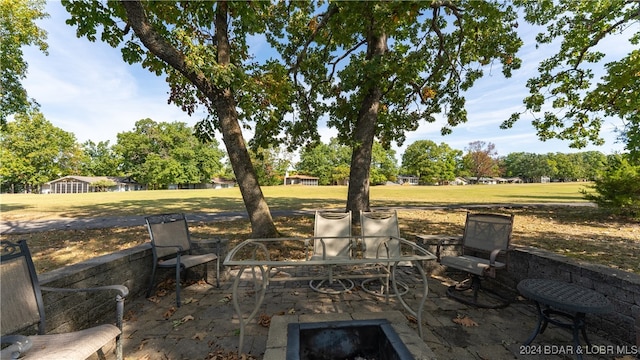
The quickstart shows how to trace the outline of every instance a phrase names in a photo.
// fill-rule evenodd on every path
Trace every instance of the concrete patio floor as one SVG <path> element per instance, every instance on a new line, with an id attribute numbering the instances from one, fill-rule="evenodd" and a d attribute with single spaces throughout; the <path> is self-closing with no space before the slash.
<path id="1" fill-rule="evenodd" d="M 151 300 L 143 298 L 128 299 L 125 310 L 124 341 L 124 352 L 126 359 L 152 360 L 161 359 L 233 359 L 238 350 L 239 324 L 231 299 L 233 279 L 222 282 L 220 288 L 201 282 L 185 287 L 182 292 L 183 306 L 175 309 L 175 293 L 172 289 L 163 296 L 158 296 Z M 522 343 L 529 337 L 536 323 L 535 306 L 527 300 L 519 298 L 505 309 L 476 309 L 446 298 L 445 290 L 452 280 L 447 277 L 430 277 L 429 292 L 423 315 L 424 341 L 438 359 L 574 359 L 575 355 L 551 354 L 566 351 L 573 341 L 570 331 L 551 325 L 531 344 L 539 347 L 522 348 Z M 374 313 L 397 310 L 408 316 L 398 301 L 392 298 L 388 305 L 384 299 L 369 295 L 357 287 L 351 292 L 339 295 L 328 295 L 314 292 L 303 282 L 272 282 L 257 317 L 247 326 L 243 351 L 247 359 L 263 359 L 266 350 L 270 323 L 274 316 L 297 315 L 348 314 Z M 605 346 L 614 344 L 589 329 L 587 316 L 587 332 L 592 345 Z M 241 295 L 245 313 L 248 314 L 255 295 L 250 288 L 245 288 Z M 601 354 L 586 354 L 584 359 L 608 359 L 621 358 L 605 352 Z M 416 329 L 416 323 L 406 316 L 401 318 L 411 329 Z M 523 350 L 540 350 L 543 354 L 532 355 L 522 354 Z M 416 302 L 410 295 L 406 300 L 411 304 Z M 470 326 L 462 325 L 466 320 Z M 108 352 L 109 359 L 114 353 Z"/>

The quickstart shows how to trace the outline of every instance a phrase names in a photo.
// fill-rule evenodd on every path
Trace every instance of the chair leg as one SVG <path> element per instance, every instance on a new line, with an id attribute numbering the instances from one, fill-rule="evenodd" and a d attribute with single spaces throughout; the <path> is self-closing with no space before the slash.
<path id="1" fill-rule="evenodd" d="M 150 283 L 146 295 L 147 298 L 151 296 L 151 293 L 154 287 L 155 278 L 156 272 L 156 265 L 155 262 L 152 271 Z"/>
<path id="2" fill-rule="evenodd" d="M 101 360 L 106 360 L 106 357 L 102 349 L 99 349 L 97 352 L 98 359 Z"/>
<path id="3" fill-rule="evenodd" d="M 181 307 L 180 293 L 180 289 L 181 277 L 180 279 L 181 267 L 179 263 L 176 266 L 176 303 L 177 307 Z"/>
<path id="4" fill-rule="evenodd" d="M 216 260 L 216 285 L 218 289 L 220 286 L 220 281 L 219 283 L 220 275 L 220 260 L 219 255 L 218 258 Z"/>
<path id="5" fill-rule="evenodd" d="M 470 286 L 459 286 L 460 284 L 450 286 L 447 290 L 447 296 L 465 304 L 480 308 L 484 308 L 497 309 L 507 307 L 511 302 L 511 300 L 506 298 L 499 294 L 486 288 L 482 288 L 481 279 L 478 275 L 472 275 L 470 279 L 471 281 Z M 480 292 L 481 292 L 496 300 L 492 302 L 485 302 L 477 300 Z M 472 293 L 471 297 L 463 295 L 462 293 L 470 289 Z"/>

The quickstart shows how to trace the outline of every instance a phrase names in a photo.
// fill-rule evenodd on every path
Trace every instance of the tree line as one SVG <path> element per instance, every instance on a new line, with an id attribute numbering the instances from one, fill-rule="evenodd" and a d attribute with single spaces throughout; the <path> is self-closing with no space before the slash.
<path id="1" fill-rule="evenodd" d="M 510 2 L 482 1 L 325 2 L 321 1 L 233 2 L 159 2 L 135 1 L 90 2 L 62 0 L 71 17 L 66 22 L 77 29 L 77 35 L 93 41 L 99 39 L 121 51 L 123 60 L 165 77 L 170 87 L 169 100 L 191 115 L 202 107 L 207 115 L 196 126 L 199 139 L 211 141 L 216 130 L 220 133 L 252 224 L 253 237 L 274 237 L 278 234 L 260 186 L 252 151 L 285 146 L 289 151 L 318 142 L 318 123 L 321 118 L 338 131 L 337 141 L 351 149 L 346 211 L 368 210 L 374 144 L 377 140 L 387 150 L 392 142 L 404 143 L 406 132 L 415 130 L 421 122 L 434 122 L 438 113 L 446 119 L 443 135 L 467 120 L 465 92 L 487 73 L 498 68 L 507 79 L 524 63 L 517 55 L 523 44 L 518 32 L 521 22 L 541 27 L 535 46 L 558 45 L 553 55 L 539 64 L 537 73 L 527 83 L 530 93 L 523 101 L 525 109 L 504 120 L 501 127 L 510 128 L 526 112 L 542 139 L 560 138 L 577 148 L 601 143 L 600 129 L 607 116 L 620 117 L 626 124 L 620 132 L 634 163 L 638 161 L 640 138 L 637 101 L 640 65 L 637 47 L 604 65 L 604 54 L 597 46 L 606 38 L 623 35 L 632 44 L 637 45 L 640 32 L 632 24 L 637 22 L 638 2 L 621 0 L 597 2 L 594 6 L 570 0 L 536 2 L 524 0 Z M 9 114 L 23 111 L 30 101 L 20 83 L 27 71 L 20 51 L 22 45 L 44 46 L 44 32 L 34 25 L 34 20 L 44 17 L 42 0 L 0 1 L 2 21 L 2 124 Z M 259 46 L 267 46 L 278 55 L 257 58 L 250 39 L 264 39 Z M 247 143 L 242 131 L 250 126 L 255 136 Z M 595 67 L 605 70 L 601 79 L 595 79 Z"/>
<path id="2" fill-rule="evenodd" d="M 150 189 L 165 189 L 172 184 L 183 185 L 208 183 L 215 177 L 235 179 L 228 157 L 215 139 L 205 143 L 200 142 L 192 128 L 181 122 L 156 122 L 148 118 L 137 121 L 132 131 L 118 132 L 116 144 L 111 145 L 109 141 L 76 143 L 74 134 L 53 126 L 38 110 L 16 116 L 15 121 L 9 122 L 2 136 L 2 162 L 0 166 L 1 191 L 6 192 L 37 192 L 42 184 L 66 175 L 93 176 L 127 176 Z M 408 146 L 399 163 L 394 150 L 385 148 L 377 140 L 373 145 L 370 181 L 374 185 L 397 181 L 399 175 L 417 176 L 422 184 L 445 184 L 459 177 L 493 177 L 497 176 L 518 177 L 528 183 L 545 175 L 559 181 L 594 180 L 607 164 L 607 157 L 598 151 L 564 154 L 560 153 L 538 154 L 520 152 L 501 156 L 494 152 L 495 144 L 475 140 L 464 151 L 450 148 L 446 143 L 437 144 L 430 140 L 418 140 Z M 250 152 L 260 185 L 281 185 L 287 172 L 304 174 L 318 177 L 320 185 L 345 184 L 349 177 L 352 149 L 333 138 L 328 144 L 318 142 L 301 150 L 298 161 L 294 161 L 295 154 L 283 148 L 272 147 Z"/>

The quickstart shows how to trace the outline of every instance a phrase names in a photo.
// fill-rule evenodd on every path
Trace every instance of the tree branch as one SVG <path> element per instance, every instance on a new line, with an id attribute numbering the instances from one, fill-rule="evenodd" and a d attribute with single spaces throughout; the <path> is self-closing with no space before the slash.
<path id="1" fill-rule="evenodd" d="M 149 51 L 182 74 L 194 84 L 199 89 L 206 94 L 212 90 L 210 85 L 202 73 L 197 73 L 187 67 L 184 55 L 168 42 L 155 30 L 150 22 L 140 1 L 122 1 L 121 3 L 127 14 L 127 25 L 131 27 L 135 33 Z"/>
<path id="2" fill-rule="evenodd" d="M 292 73 L 296 74 L 302 60 L 306 55 L 308 48 L 315 38 L 319 31 L 321 29 L 326 26 L 331 17 L 338 12 L 338 8 L 334 3 L 330 4 L 328 9 L 325 13 L 317 15 L 316 18 L 321 17 L 321 21 L 316 27 L 298 55 L 295 63 L 292 68 L 289 69 L 289 73 L 294 72 Z"/>

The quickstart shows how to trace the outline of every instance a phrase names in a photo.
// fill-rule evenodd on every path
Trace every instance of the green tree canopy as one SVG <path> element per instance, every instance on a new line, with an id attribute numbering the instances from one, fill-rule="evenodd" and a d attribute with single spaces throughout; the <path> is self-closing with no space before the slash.
<path id="1" fill-rule="evenodd" d="M 37 191 L 40 185 L 44 183 L 66 175 L 72 175 L 80 173 L 83 159 L 83 153 L 77 143 L 74 135 L 54 126 L 35 108 L 25 113 L 16 114 L 14 121 L 9 121 L 1 134 L 2 145 L 0 149 L 2 161 L 0 165 L 0 176 L 3 190 L 16 192 L 21 191 Z"/>
<path id="2" fill-rule="evenodd" d="M 49 16 L 44 12 L 45 0 L 0 0 L 0 125 L 5 125 L 8 116 L 17 113 L 26 113 L 34 102 L 28 98 L 27 92 L 22 85 L 22 81 L 26 78 L 28 66 L 23 57 L 23 46 L 35 45 L 46 54 L 48 45 L 45 41 L 47 37 L 46 31 L 36 26 L 35 21 Z"/>
<path id="3" fill-rule="evenodd" d="M 434 114 L 443 113 L 447 121 L 441 132 L 449 133 L 452 127 L 467 121 L 464 93 L 494 63 L 500 63 L 503 74 L 508 77 L 522 63 L 515 55 L 522 43 L 515 31 L 517 14 L 509 3 L 490 1 L 451 1 L 355 2 L 279 3 L 277 19 L 290 19 L 286 24 L 286 34 L 276 32 L 267 35 L 289 67 L 297 90 L 301 121 L 293 123 L 290 131 L 296 140 L 317 137 L 317 121 L 324 113 L 329 115 L 328 125 L 338 130 L 338 139 L 353 149 L 351 162 L 347 210 L 369 210 L 369 182 L 374 138 L 386 146 L 393 142 L 403 143 L 406 132 L 415 130 L 422 121 L 435 122 Z"/>
<path id="4" fill-rule="evenodd" d="M 348 146 L 340 144 L 337 138 L 332 138 L 328 145 L 318 141 L 315 145 L 306 147 L 301 151 L 300 160 L 296 165 L 296 170 L 304 174 L 311 175 L 319 178 L 319 185 L 341 184 L 345 182 L 349 176 L 351 154 L 352 150 Z M 373 146 L 373 153 L 371 167 L 371 183 L 376 184 L 382 184 L 388 181 L 395 181 L 397 177 L 397 161 L 395 157 L 395 151 L 390 149 L 385 149 L 380 143 L 375 142 Z"/>
<path id="5" fill-rule="evenodd" d="M 374 141 L 372 152 L 371 170 L 370 179 L 371 184 L 383 184 L 390 180 L 392 182 L 397 180 L 398 168 L 395 150 L 391 149 L 386 149 L 379 141 Z"/>
<path id="6" fill-rule="evenodd" d="M 284 181 L 284 177 L 292 162 L 292 154 L 281 147 L 270 147 L 266 149 L 260 148 L 251 152 L 253 163 L 261 185 L 269 186 L 274 185 L 282 185 Z"/>
<path id="7" fill-rule="evenodd" d="M 537 128 L 539 138 L 543 140 L 556 138 L 570 141 L 572 147 L 581 148 L 590 143 L 601 145 L 603 141 L 600 135 L 601 127 L 606 117 L 612 116 L 622 119 L 626 124 L 622 134 L 627 149 L 636 157 L 640 157 L 640 51 L 639 2 L 624 0 L 600 1 L 580 0 L 539 1 L 519 0 L 515 4 L 524 9 L 526 21 L 536 25 L 544 26 L 544 30 L 536 36 L 538 46 L 559 43 L 559 51 L 539 64 L 538 75 L 530 79 L 527 84 L 531 94 L 524 100 L 527 110 L 534 115 L 533 125 Z M 632 43 L 631 51 L 621 58 L 605 63 L 605 52 L 600 45 L 607 39 L 616 36 Z M 514 113 L 509 120 L 503 123 L 502 128 L 511 127 L 520 117 L 521 113 Z M 596 80 L 597 70 L 603 70 L 603 75 Z"/>
<path id="8" fill-rule="evenodd" d="M 607 163 L 607 159 L 605 155 L 597 151 L 589 151 L 577 153 L 557 153 L 539 154 L 520 152 L 508 154 L 503 160 L 505 175 L 512 177 L 521 177 L 524 182 L 533 182 L 543 176 L 547 176 L 555 180 L 574 181 L 582 179 L 591 180 L 596 180 L 601 172 L 605 169 Z"/>
<path id="9" fill-rule="evenodd" d="M 428 140 L 418 140 L 407 147 L 403 155 L 402 162 L 402 171 L 407 175 L 414 175 L 418 176 L 421 182 L 427 184 L 439 184 L 448 181 L 454 180 L 457 174 L 456 171 L 457 165 L 462 155 L 462 151 L 453 149 L 443 142 L 438 146 L 435 142 Z"/>
<path id="10" fill-rule="evenodd" d="M 224 154 L 218 147 L 218 142 L 214 138 L 207 144 L 201 143 L 193 134 L 193 130 L 184 123 L 179 122 L 167 123 L 157 123 L 150 119 L 143 119 L 136 122 L 134 131 L 118 133 L 114 150 L 122 160 L 122 171 L 139 182 L 147 184 L 152 188 L 165 188 L 171 184 L 184 185 L 208 182 L 222 169 L 222 161 Z"/>
<path id="11" fill-rule="evenodd" d="M 113 150 L 108 141 L 101 141 L 96 144 L 93 141 L 89 140 L 82 145 L 86 157 L 83 168 L 82 174 L 89 176 L 119 176 L 123 174 L 120 165 L 122 160 Z"/>
<path id="12" fill-rule="evenodd" d="M 599 206 L 620 214 L 631 217 L 640 218 L 640 166 L 636 165 L 629 161 L 631 156 L 625 154 L 616 154 L 609 157 L 606 168 L 601 172 L 600 176 L 592 187 L 595 193 L 583 191 L 585 198 L 598 204 Z"/>
<path id="13" fill-rule="evenodd" d="M 317 177 L 320 185 L 325 185 L 338 184 L 348 178 L 351 152 L 350 148 L 341 144 L 333 137 L 327 145 L 319 141 L 312 146 L 308 146 L 302 149 L 299 162 L 296 165 L 296 170 L 300 173 Z"/>

